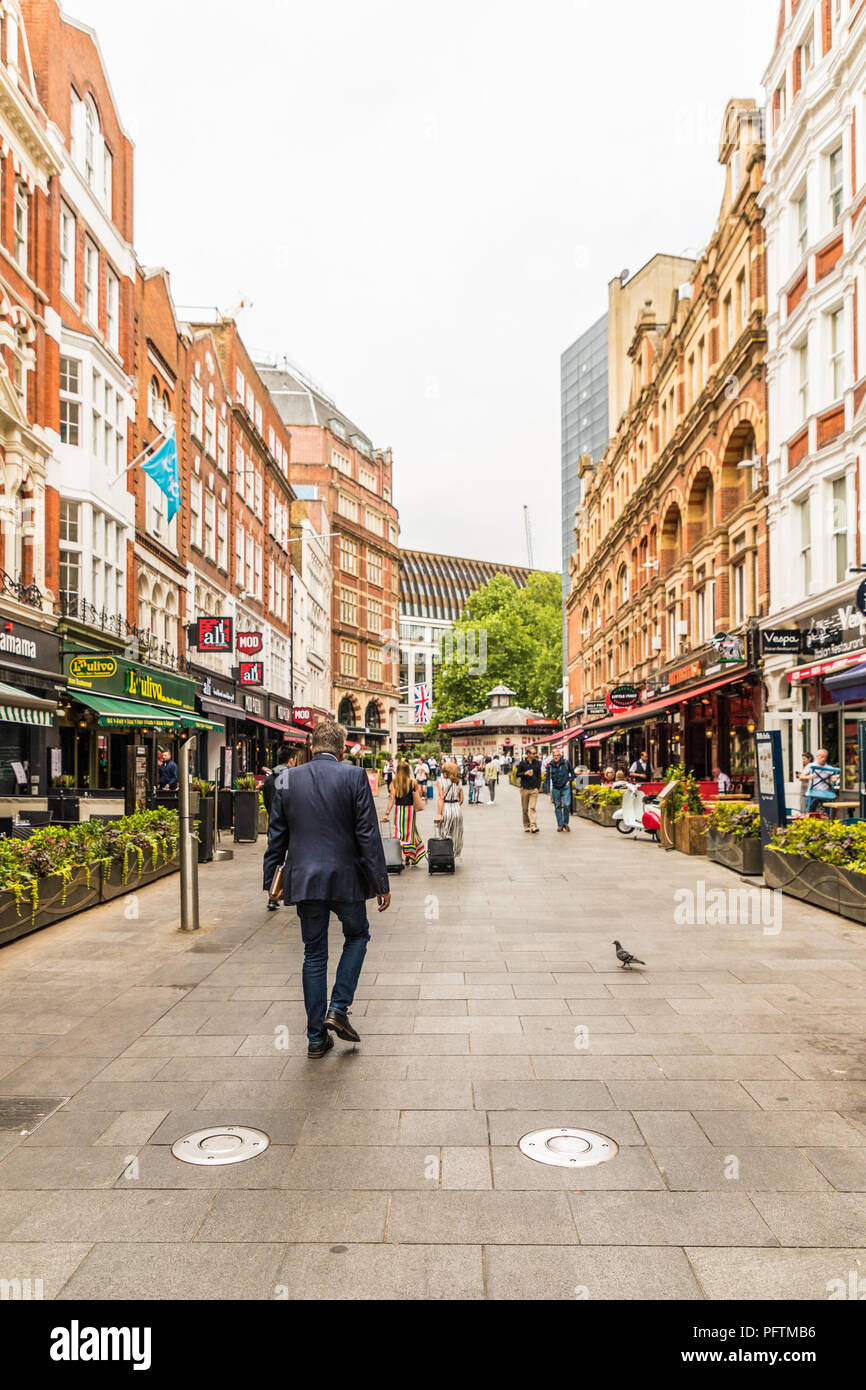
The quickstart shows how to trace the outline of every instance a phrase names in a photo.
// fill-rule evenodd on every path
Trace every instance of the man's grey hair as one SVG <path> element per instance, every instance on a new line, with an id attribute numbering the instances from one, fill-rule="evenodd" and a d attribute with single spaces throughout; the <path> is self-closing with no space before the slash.
<path id="1" fill-rule="evenodd" d="M 320 753 L 330 753 L 338 757 L 345 745 L 347 736 L 347 729 L 340 723 L 330 720 L 322 720 L 315 728 L 312 735 L 311 746 L 313 754 Z"/>

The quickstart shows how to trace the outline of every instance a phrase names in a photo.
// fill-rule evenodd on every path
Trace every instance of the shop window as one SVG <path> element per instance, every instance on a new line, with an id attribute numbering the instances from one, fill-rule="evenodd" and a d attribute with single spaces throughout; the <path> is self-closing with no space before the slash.
<path id="1" fill-rule="evenodd" d="M 341 701 L 338 712 L 338 722 L 348 728 L 354 728 L 356 724 L 356 717 L 353 702 L 347 697 Z"/>

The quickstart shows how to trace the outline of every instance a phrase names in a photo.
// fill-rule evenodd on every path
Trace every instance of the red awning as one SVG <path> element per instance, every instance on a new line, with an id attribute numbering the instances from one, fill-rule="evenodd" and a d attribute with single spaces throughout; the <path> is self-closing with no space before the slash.
<path id="1" fill-rule="evenodd" d="M 587 739 L 585 743 L 585 749 L 600 747 L 603 740 L 601 736 Z"/>
<path id="2" fill-rule="evenodd" d="M 677 692 L 672 691 L 664 697 L 642 706 L 637 706 L 627 713 L 619 716 L 586 726 L 587 733 L 606 732 L 620 726 L 642 722 L 645 717 L 662 712 L 673 705 L 685 703 L 695 698 L 701 697 L 717 689 L 742 680 L 747 673 L 741 670 L 736 674 L 732 674 L 709 683 Z"/>
<path id="3" fill-rule="evenodd" d="M 550 737 L 536 740 L 534 743 L 527 746 L 537 747 L 543 744 L 548 744 L 551 748 L 555 748 L 563 746 L 579 735 L 582 731 L 582 727 L 574 727 Z"/>
<path id="4" fill-rule="evenodd" d="M 277 731 L 284 735 L 288 739 L 294 731 L 289 728 L 289 726 L 259 717 L 256 717 L 247 712 L 246 715 L 247 720 Z"/>
<path id="5" fill-rule="evenodd" d="M 787 674 L 787 680 L 792 683 L 826 676 L 866 662 L 866 653 L 862 650 L 843 657 L 831 659 L 808 666 L 796 668 Z"/>

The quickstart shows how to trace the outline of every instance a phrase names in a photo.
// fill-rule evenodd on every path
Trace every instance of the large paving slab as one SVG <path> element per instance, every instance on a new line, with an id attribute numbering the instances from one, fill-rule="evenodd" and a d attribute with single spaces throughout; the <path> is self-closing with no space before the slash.
<path id="1" fill-rule="evenodd" d="M 0 1278 L 42 1278 L 45 1297 L 135 1299 L 802 1299 L 829 1298 L 866 1267 L 866 931 L 786 898 L 780 934 L 765 936 L 760 926 L 679 926 L 675 893 L 741 886 L 727 871 L 575 821 L 572 836 L 556 836 L 550 802 L 541 798 L 541 835 L 523 836 L 517 794 L 503 784 L 493 808 L 466 808 L 466 848 L 455 878 L 432 879 L 421 868 L 394 879 L 392 910 L 371 919 L 372 938 L 352 1017 L 363 1039 L 312 1063 L 306 1056 L 300 937 L 295 911 L 266 914 L 260 888 L 262 842 L 201 870 L 202 932 L 190 938 L 179 932 L 176 877 L 142 891 L 138 920 L 126 921 L 122 902 L 88 912 L 0 950 L 0 1096 L 66 1101 L 31 1134 L 0 1128 Z M 248 1163 L 201 1169 L 174 1160 L 169 1146 L 186 1133 L 210 1125 L 247 1124 L 270 1135 L 270 1149 Z M 565 1126 L 599 1131 L 618 1147 L 612 1161 L 583 1170 L 536 1164 L 516 1147 L 530 1130 Z M 629 973 L 616 967 L 614 935 L 647 964 Z"/>

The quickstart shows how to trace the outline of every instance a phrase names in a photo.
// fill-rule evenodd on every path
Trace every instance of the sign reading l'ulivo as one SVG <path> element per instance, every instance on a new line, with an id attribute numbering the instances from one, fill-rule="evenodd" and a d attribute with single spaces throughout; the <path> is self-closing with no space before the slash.
<path id="1" fill-rule="evenodd" d="M 62 661 L 69 688 L 86 690 L 95 694 L 103 694 L 156 705 L 171 709 L 195 710 L 195 686 L 193 682 L 172 673 L 145 667 L 107 654 L 78 655 L 66 653 Z"/>

